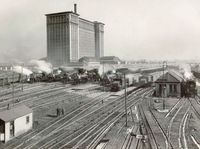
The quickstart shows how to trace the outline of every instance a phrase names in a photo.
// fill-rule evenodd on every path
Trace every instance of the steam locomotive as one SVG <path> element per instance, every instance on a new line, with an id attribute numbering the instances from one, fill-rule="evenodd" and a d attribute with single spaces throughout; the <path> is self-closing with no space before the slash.
<path id="1" fill-rule="evenodd" d="M 53 72 L 48 74 L 44 72 L 38 73 L 40 72 L 33 72 L 30 76 L 30 83 L 39 82 L 49 82 L 60 81 L 64 83 L 69 83 L 74 85 L 76 84 L 85 83 L 89 81 L 96 81 L 100 80 L 100 75 L 99 77 L 98 70 L 96 69 L 94 69 L 87 71 L 81 68 L 79 70 L 77 67 L 77 69 L 69 71 L 66 71 L 62 69 L 57 69 L 53 70 Z"/>
<path id="2" fill-rule="evenodd" d="M 186 80 L 186 81 L 181 83 L 181 96 L 184 97 L 189 97 L 187 98 L 191 97 L 195 97 L 197 95 L 196 82 L 195 81 L 190 79 L 191 80 Z"/>

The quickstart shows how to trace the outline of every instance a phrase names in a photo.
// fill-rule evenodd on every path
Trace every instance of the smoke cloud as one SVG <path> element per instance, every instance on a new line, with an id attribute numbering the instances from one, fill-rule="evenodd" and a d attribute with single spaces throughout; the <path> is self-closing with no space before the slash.
<path id="1" fill-rule="evenodd" d="M 52 67 L 51 63 L 48 63 L 42 60 L 31 60 L 30 63 L 36 66 L 33 67 L 39 71 L 44 72 L 48 74 L 52 72 Z"/>
<path id="2" fill-rule="evenodd" d="M 98 70 L 99 75 L 103 75 L 103 73 L 107 73 L 109 71 L 113 71 L 111 72 L 115 73 L 115 67 L 113 65 L 109 65 L 105 64 L 104 65 L 100 65 L 99 69 Z"/>
<path id="3" fill-rule="evenodd" d="M 13 67 L 13 71 L 15 71 L 15 72 L 29 76 L 31 73 L 32 75 L 32 71 L 28 69 L 21 66 L 15 66 Z"/>
<path id="4" fill-rule="evenodd" d="M 183 64 L 185 65 L 181 65 L 181 67 L 183 70 L 184 77 L 187 79 L 192 79 L 193 78 L 193 74 L 192 74 L 190 65 L 188 64 Z"/>
<path id="5" fill-rule="evenodd" d="M 200 86 L 200 82 L 198 81 L 196 81 L 196 85 L 199 86 Z"/>

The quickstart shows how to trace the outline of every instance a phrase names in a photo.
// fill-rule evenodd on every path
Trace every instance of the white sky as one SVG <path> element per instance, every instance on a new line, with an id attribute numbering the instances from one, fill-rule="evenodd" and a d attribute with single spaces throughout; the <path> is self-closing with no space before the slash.
<path id="1" fill-rule="evenodd" d="M 1 0 L 0 11 L 0 62 L 10 60 L 18 61 L 44 57 L 46 56 L 46 19 L 44 14 L 56 12 L 73 10 L 73 4 L 78 3 L 78 12 L 81 17 L 93 21 L 99 21 L 105 23 L 105 31 L 104 35 L 105 39 L 105 55 L 114 55 L 127 60 L 144 59 L 155 59 L 159 60 L 166 59 L 200 59 L 200 0 Z"/>

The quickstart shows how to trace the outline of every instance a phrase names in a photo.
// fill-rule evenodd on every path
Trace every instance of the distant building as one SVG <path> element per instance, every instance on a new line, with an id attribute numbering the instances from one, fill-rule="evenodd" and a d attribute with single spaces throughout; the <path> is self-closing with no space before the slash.
<path id="1" fill-rule="evenodd" d="M 103 64 L 121 64 L 122 61 L 117 57 L 113 56 L 105 56 L 100 58 L 100 63 Z"/>
<path id="2" fill-rule="evenodd" d="M 79 14 L 77 14 L 76 5 L 76 3 L 74 7 L 74 12 L 71 11 L 55 13 L 50 14 L 46 14 L 47 21 L 47 55 L 48 61 L 52 63 L 54 66 L 67 65 L 70 63 L 77 62 L 80 58 L 85 56 L 92 57 L 100 58 L 100 57 L 104 56 L 104 24 L 100 22 L 95 21 L 95 22 L 90 21 L 79 17 Z"/>
<path id="3" fill-rule="evenodd" d="M 163 75 L 158 78 L 155 82 L 156 90 L 155 89 L 156 93 L 156 96 L 161 97 L 167 97 L 172 96 L 181 97 L 181 84 L 184 80 L 183 76 L 177 72 L 173 71 L 168 71 L 170 72 L 167 72 Z"/>
<path id="4" fill-rule="evenodd" d="M 8 63 L 0 63 L 0 70 L 9 71 L 7 70 L 12 70 L 13 65 Z"/>
<path id="5" fill-rule="evenodd" d="M 32 110 L 24 105 L 20 105 L 22 106 L 11 107 L 10 109 L 0 112 L 0 141 L 5 142 L 6 142 L 26 132 L 32 128 L 33 119 Z"/>

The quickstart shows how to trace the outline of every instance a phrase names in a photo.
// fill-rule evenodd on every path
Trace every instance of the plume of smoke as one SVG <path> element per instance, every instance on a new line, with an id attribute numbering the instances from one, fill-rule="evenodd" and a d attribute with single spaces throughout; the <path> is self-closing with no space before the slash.
<path id="1" fill-rule="evenodd" d="M 59 75 L 63 72 L 59 69 L 56 70 L 54 70 L 54 74 Z"/>
<path id="2" fill-rule="evenodd" d="M 33 73 L 32 71 L 28 69 L 21 66 L 15 66 L 13 67 L 13 71 L 14 71 L 18 73 L 23 74 L 28 76 Z"/>
<path id="3" fill-rule="evenodd" d="M 117 72 L 115 71 L 115 67 L 113 65 L 109 65 L 105 64 L 104 65 L 100 65 L 99 69 L 98 70 L 99 75 L 101 76 L 104 74 L 102 73 L 107 73 L 108 71 L 112 71 L 113 73 Z"/>
<path id="4" fill-rule="evenodd" d="M 196 81 L 196 85 L 199 86 L 200 86 L 200 82 L 198 81 Z"/>
<path id="5" fill-rule="evenodd" d="M 60 69 L 65 72 L 73 72 L 74 70 L 74 68 L 72 67 L 61 67 L 58 69 Z"/>
<path id="6" fill-rule="evenodd" d="M 36 66 L 34 68 L 38 70 L 39 71 L 44 72 L 48 74 L 52 72 L 52 65 L 51 64 L 46 62 L 42 60 L 31 60 L 30 63 Z"/>
<path id="7" fill-rule="evenodd" d="M 57 70 L 57 73 L 60 74 L 61 74 L 62 71 L 61 70 Z"/>
<path id="8" fill-rule="evenodd" d="M 188 64 L 183 64 L 185 65 L 181 65 L 181 67 L 183 70 L 184 77 L 187 79 L 192 79 L 193 78 L 193 74 L 192 74 L 190 65 Z"/>

